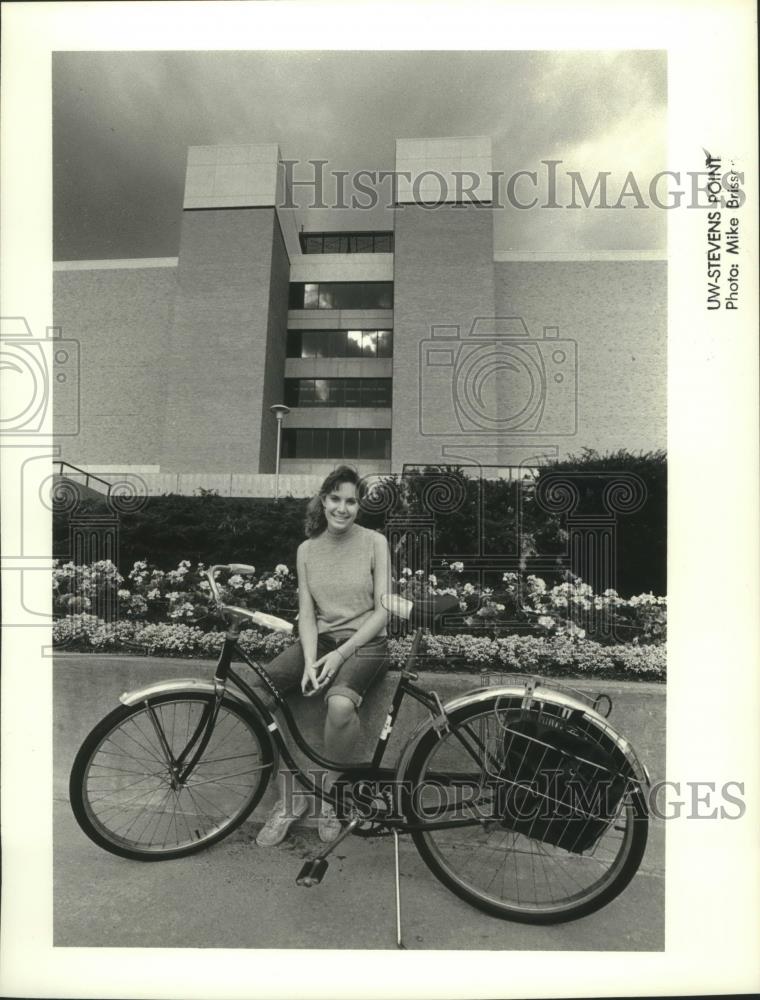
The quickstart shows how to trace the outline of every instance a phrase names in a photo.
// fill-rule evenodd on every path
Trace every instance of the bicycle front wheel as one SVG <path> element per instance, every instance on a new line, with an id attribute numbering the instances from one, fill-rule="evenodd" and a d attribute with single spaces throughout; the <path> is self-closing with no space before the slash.
<path id="1" fill-rule="evenodd" d="M 147 861 L 184 857 L 217 842 L 243 822 L 261 799 L 273 768 L 273 749 L 265 727 L 257 715 L 227 697 L 221 701 L 208 744 L 190 774 L 183 776 L 177 762 L 191 760 L 215 704 L 213 695 L 187 691 L 163 694 L 139 705 L 119 707 L 103 719 L 86 738 L 75 758 L 69 782 L 70 800 L 75 817 L 85 834 L 99 846 L 119 856 Z"/>
<path id="2" fill-rule="evenodd" d="M 540 754 L 514 723 L 520 716 L 522 698 L 501 696 L 461 708 L 448 717 L 449 728 L 439 733 L 433 728 L 423 736 L 404 775 L 411 790 L 408 810 L 419 821 L 452 821 L 449 828 L 413 831 L 413 838 L 423 860 L 440 881 L 461 898 L 477 908 L 499 918 L 545 925 L 582 917 L 606 905 L 625 888 L 639 867 L 646 846 L 648 822 L 641 786 L 627 775 L 612 814 L 602 821 L 562 820 L 556 799 L 550 819 L 514 818 L 520 804 L 513 792 L 522 785 L 525 759 L 542 755 L 547 744 L 534 739 Z M 588 722 L 587 751 L 576 745 L 573 754 L 577 771 L 588 770 L 600 758 L 594 723 Z M 515 757 L 514 748 L 517 744 L 521 756 Z"/>

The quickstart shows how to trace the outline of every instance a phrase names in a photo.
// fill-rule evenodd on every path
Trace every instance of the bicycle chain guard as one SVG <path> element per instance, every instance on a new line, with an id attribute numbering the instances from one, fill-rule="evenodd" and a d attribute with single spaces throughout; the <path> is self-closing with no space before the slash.
<path id="1" fill-rule="evenodd" d="M 392 830 L 383 822 L 383 818 L 394 817 L 396 809 L 396 789 L 392 778 L 384 779 L 368 769 L 365 773 L 343 773 L 337 779 L 334 785 L 338 802 L 338 812 L 344 819 L 350 814 L 362 817 L 362 823 L 353 830 L 354 834 L 361 837 L 373 838 L 391 835 Z"/>

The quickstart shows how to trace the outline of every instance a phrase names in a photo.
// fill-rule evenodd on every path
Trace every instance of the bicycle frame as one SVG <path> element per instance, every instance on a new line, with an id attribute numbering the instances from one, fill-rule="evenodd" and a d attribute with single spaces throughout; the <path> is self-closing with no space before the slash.
<path id="1" fill-rule="evenodd" d="M 271 680 L 264 667 L 250 658 L 240 646 L 235 635 L 231 631 L 226 637 L 215 672 L 215 679 L 220 685 L 220 697 L 228 680 L 252 703 L 265 722 L 277 749 L 287 766 L 308 789 L 320 799 L 335 805 L 334 797 L 322 789 L 296 762 L 280 726 L 269 707 L 256 692 L 232 667 L 232 658 L 235 653 L 262 679 L 274 696 L 278 710 L 282 714 L 287 732 L 299 750 L 313 763 L 324 769 L 346 773 L 369 770 L 379 771 L 398 711 L 405 696 L 409 695 L 434 714 L 439 706 L 435 699 L 412 683 L 412 676 L 407 669 L 402 670 L 393 695 L 385 723 L 378 738 L 370 761 L 348 764 L 332 760 L 322 755 L 309 744 L 299 729 L 290 706 Z M 415 661 L 423 630 L 418 630 L 414 637 L 406 667 Z M 209 729 L 214 725 L 210 716 L 207 722 Z"/>
<path id="2" fill-rule="evenodd" d="M 194 680 L 162 683 L 122 696 L 124 704 L 144 702 L 158 737 L 170 762 L 173 782 L 183 783 L 201 758 L 211 738 L 222 698 L 226 693 L 255 709 L 266 727 L 275 750 L 299 782 L 319 800 L 338 806 L 336 795 L 310 777 L 294 759 L 286 734 L 309 761 L 326 770 L 377 780 L 395 780 L 394 804 L 400 807 L 396 816 L 380 818 L 379 822 L 397 831 L 431 830 L 473 825 L 481 821 L 478 817 L 443 820 L 423 820 L 411 809 L 411 815 L 405 815 L 398 790 L 418 740 L 432 726 L 441 733 L 448 728 L 447 711 L 461 707 L 470 700 L 498 695 L 531 699 L 535 685 L 470 691 L 444 708 L 435 692 L 427 693 L 412 683 L 418 678 L 409 668 L 416 662 L 423 633 L 422 627 L 416 629 L 405 665 L 400 674 L 383 727 L 379 735 L 370 761 L 350 764 L 334 761 L 317 752 L 303 736 L 285 699 L 263 666 L 249 657 L 239 644 L 243 609 L 226 607 L 232 615 L 215 669 L 213 683 Z M 171 755 L 149 701 L 151 695 L 177 689 L 181 684 L 216 696 L 206 708 L 178 758 Z M 400 707 L 407 694 L 424 706 L 431 715 L 410 737 L 396 767 L 384 769 L 380 766 Z M 285 735 L 270 707 L 231 665 L 237 656 L 251 668 L 271 694 L 275 707 L 283 716 Z M 458 731 L 455 737 L 480 768 L 483 752 L 491 756 L 476 733 L 468 732 L 467 739 Z M 632 749 L 605 721 L 595 707 L 591 710 L 597 718 L 597 723 L 613 737 L 628 757 Z M 552 690 L 551 700 L 568 708 L 590 710 L 571 696 Z M 633 754 L 633 770 L 639 780 L 648 785 L 648 775 Z M 212 568 L 207 575 L 218 599 Z M 237 689 L 243 697 L 228 689 L 228 683 Z M 445 812 L 457 807 L 453 805 L 443 808 Z"/>
<path id="3" fill-rule="evenodd" d="M 253 706 L 263 721 L 278 753 L 302 785 L 320 800 L 337 806 L 336 796 L 310 777 L 295 760 L 279 722 L 254 688 L 232 668 L 233 657 L 238 656 L 255 672 L 272 694 L 277 710 L 282 714 L 287 734 L 305 757 L 320 768 L 345 774 L 368 775 L 378 779 L 394 779 L 402 768 L 396 767 L 384 769 L 380 766 L 400 707 L 407 694 L 430 711 L 431 722 L 446 718 L 438 695 L 427 693 L 413 683 L 417 676 L 407 669 L 416 661 L 422 636 L 422 629 L 416 630 L 405 666 L 400 673 L 386 718 L 369 761 L 348 764 L 331 760 L 318 752 L 309 744 L 299 729 L 290 707 L 261 664 L 250 658 L 239 644 L 239 624 L 228 628 L 215 670 L 213 684 L 195 679 L 159 683 L 122 695 L 123 704 L 145 703 L 162 744 L 160 728 L 152 713 L 149 699 L 151 695 L 189 686 L 215 695 L 214 701 L 203 713 L 181 754 L 173 760 L 172 769 L 177 781 L 184 781 L 190 774 L 205 750 L 212 735 L 219 706 L 225 693 Z M 479 821 L 475 819 L 440 820 L 411 822 L 395 817 L 386 825 L 403 833 L 421 829 L 429 830 L 471 825 Z M 411 737 L 401 757 L 405 760 L 414 741 Z M 243 698 L 228 690 L 229 683 L 242 694 Z"/>

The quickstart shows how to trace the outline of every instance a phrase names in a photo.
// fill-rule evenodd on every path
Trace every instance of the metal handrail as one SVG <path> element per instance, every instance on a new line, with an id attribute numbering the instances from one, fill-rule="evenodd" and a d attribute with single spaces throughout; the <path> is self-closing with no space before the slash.
<path id="1" fill-rule="evenodd" d="M 73 470 L 78 476 L 84 476 L 85 481 L 84 485 L 89 488 L 91 479 L 103 485 L 106 489 L 106 496 L 110 496 L 112 488 L 112 484 L 96 475 L 85 471 L 66 461 L 60 460 L 53 463 L 54 468 L 58 468 L 58 475 L 64 475 L 64 467 Z"/>

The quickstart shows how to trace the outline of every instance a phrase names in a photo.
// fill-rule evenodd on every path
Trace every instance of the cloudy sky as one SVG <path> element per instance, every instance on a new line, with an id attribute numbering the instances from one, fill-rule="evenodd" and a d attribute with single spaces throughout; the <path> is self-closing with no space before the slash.
<path id="1" fill-rule="evenodd" d="M 187 146 L 277 141 L 285 159 L 325 159 L 332 170 L 394 169 L 395 138 L 491 135 L 495 168 L 508 176 L 520 170 L 538 171 L 539 196 L 546 194 L 546 159 L 561 160 L 560 181 L 568 170 L 580 171 L 590 191 L 598 171 L 609 171 L 610 200 L 615 201 L 628 171 L 633 171 L 644 193 L 653 173 L 666 168 L 666 58 L 658 51 L 585 52 L 251 51 L 243 52 L 136 52 L 56 53 L 53 64 L 54 260 L 176 256 L 178 251 Z M 496 222 L 495 251 L 656 252 L 665 249 L 665 211 L 633 208 L 630 198 L 626 210 L 504 208 Z M 380 208 L 370 213 L 332 212 L 300 219 L 310 229 L 392 228 L 392 219 Z"/>

